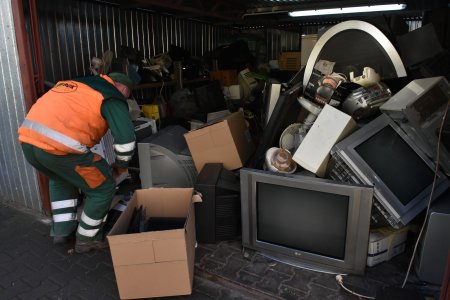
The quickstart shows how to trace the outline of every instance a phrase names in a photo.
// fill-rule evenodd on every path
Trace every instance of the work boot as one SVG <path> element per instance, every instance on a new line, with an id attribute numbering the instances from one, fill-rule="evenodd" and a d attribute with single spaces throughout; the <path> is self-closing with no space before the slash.
<path id="1" fill-rule="evenodd" d="M 68 244 L 70 242 L 74 239 L 75 239 L 75 231 L 72 232 L 72 233 L 66 236 L 53 236 L 53 244 L 56 245 Z"/>
<path id="2" fill-rule="evenodd" d="M 53 239 L 53 244 L 56 245 L 63 244 L 67 244 L 69 241 L 69 236 L 54 236 Z"/>
<path id="3" fill-rule="evenodd" d="M 91 250 L 102 249 L 109 247 L 108 242 L 105 240 L 102 241 L 90 240 L 83 241 L 77 240 L 75 244 L 75 252 L 80 253 L 85 253 L 91 251 Z"/>

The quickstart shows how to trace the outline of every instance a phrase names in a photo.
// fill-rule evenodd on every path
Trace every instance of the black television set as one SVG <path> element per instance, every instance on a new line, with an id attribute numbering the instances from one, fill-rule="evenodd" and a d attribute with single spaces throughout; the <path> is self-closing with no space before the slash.
<path id="1" fill-rule="evenodd" d="M 378 117 L 338 143 L 331 149 L 332 159 L 329 176 L 336 180 L 374 185 L 374 213 L 372 214 L 373 226 L 378 226 L 390 225 L 395 228 L 399 228 L 405 226 L 424 209 L 427 205 L 433 184 L 435 165 L 406 133 L 391 119 L 383 114 Z M 449 181 L 442 172 L 437 171 L 435 188 L 433 194 L 433 200 L 445 191 L 449 186 Z"/>
<path id="2" fill-rule="evenodd" d="M 275 105 L 262 135 L 259 140 L 257 147 L 247 166 L 251 168 L 262 169 L 266 151 L 271 147 L 278 146 L 278 143 L 280 136 L 284 129 L 293 123 L 297 122 L 300 116 L 301 107 L 297 99 L 301 93 L 303 86 L 300 82 L 288 89 L 284 91 L 282 91 Z"/>
<path id="3" fill-rule="evenodd" d="M 299 175 L 281 174 L 258 170 L 245 168 L 240 170 L 241 184 L 242 240 L 243 246 L 256 250 L 275 259 L 295 266 L 332 273 L 351 273 L 360 274 L 364 273 L 366 264 L 373 192 L 373 188 L 368 186 L 344 184 L 325 179 Z"/>

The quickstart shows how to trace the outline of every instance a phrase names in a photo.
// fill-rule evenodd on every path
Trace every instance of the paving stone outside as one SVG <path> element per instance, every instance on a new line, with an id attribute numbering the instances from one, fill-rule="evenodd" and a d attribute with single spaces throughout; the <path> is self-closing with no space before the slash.
<path id="1" fill-rule="evenodd" d="M 8 206 L 0 203 L 0 279 L 0 299 L 43 299 L 50 300 L 81 299 L 85 300 L 98 299 L 119 299 L 111 258 L 109 250 L 98 251 L 80 255 L 67 253 L 71 246 L 55 246 L 48 235 L 49 226 L 40 220 L 41 216 Z M 334 275 L 320 273 L 287 265 L 271 259 L 255 251 L 243 250 L 239 241 L 226 241 L 213 244 L 199 244 L 196 250 L 194 287 L 192 295 L 160 298 L 162 299 L 259 299 L 310 299 L 314 300 L 331 299 L 349 300 L 356 298 L 343 290 L 336 282 Z M 345 286 L 366 295 L 374 296 L 377 289 L 384 286 L 401 284 L 409 256 L 403 255 L 379 266 L 367 269 L 364 276 L 345 276 Z M 429 294 L 436 294 L 436 288 L 430 287 Z M 411 284 L 418 283 L 417 278 L 411 276 Z"/>

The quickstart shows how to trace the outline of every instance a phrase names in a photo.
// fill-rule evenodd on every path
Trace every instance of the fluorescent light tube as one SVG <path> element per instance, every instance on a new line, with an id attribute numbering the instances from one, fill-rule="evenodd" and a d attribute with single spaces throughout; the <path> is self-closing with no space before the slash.
<path id="1" fill-rule="evenodd" d="M 361 6 L 353 7 L 331 8 L 327 9 L 307 10 L 289 12 L 289 16 L 294 17 L 314 16 L 321 15 L 343 14 L 356 13 L 370 12 L 385 11 L 402 10 L 406 8 L 406 4 L 388 4 L 384 5 Z"/>

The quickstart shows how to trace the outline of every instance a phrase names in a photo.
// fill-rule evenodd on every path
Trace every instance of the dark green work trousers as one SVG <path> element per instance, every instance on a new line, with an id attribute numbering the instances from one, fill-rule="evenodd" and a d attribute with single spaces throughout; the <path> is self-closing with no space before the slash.
<path id="1" fill-rule="evenodd" d="M 23 143 L 22 145 L 23 153 L 30 164 L 49 178 L 50 197 L 53 216 L 53 222 L 51 230 L 51 236 L 67 236 L 77 229 L 77 239 L 82 240 L 101 240 L 103 237 L 102 229 L 111 203 L 115 192 L 115 183 L 112 176 L 112 170 L 106 161 L 96 154 L 91 152 L 84 154 L 53 155 L 29 144 Z M 82 213 L 79 219 L 77 217 L 77 202 L 79 188 L 86 196 Z"/>

